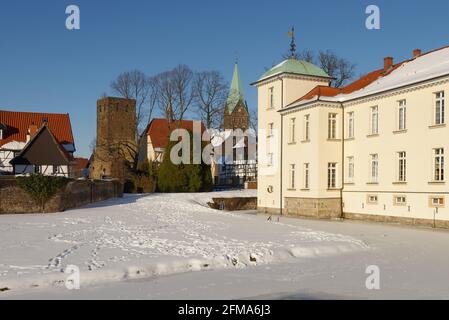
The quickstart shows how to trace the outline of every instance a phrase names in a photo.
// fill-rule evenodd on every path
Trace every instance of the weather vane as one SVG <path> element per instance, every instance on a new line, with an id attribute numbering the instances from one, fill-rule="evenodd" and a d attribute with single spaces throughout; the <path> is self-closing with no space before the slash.
<path id="1" fill-rule="evenodd" d="M 291 58 L 295 58 L 296 56 L 296 48 L 295 33 L 295 29 L 296 28 L 292 27 L 291 32 L 290 30 L 288 34 L 291 39 L 290 47 L 291 57 Z"/>

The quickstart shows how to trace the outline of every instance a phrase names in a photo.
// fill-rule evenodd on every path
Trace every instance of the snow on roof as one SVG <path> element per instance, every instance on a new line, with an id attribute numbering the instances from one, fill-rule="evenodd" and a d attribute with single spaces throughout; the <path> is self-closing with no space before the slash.
<path id="1" fill-rule="evenodd" d="M 374 82 L 370 80 L 368 84 L 355 91 L 344 89 L 351 87 L 352 83 L 346 87 L 341 89 L 342 93 L 325 95 L 313 94 L 313 90 L 307 95 L 300 99 L 295 103 L 291 105 L 293 107 L 298 106 L 318 100 L 330 102 L 344 102 L 376 94 L 429 80 L 443 76 L 449 75 L 449 47 L 444 47 L 419 56 L 410 60 L 405 61 L 395 65 L 391 72 L 384 75 L 379 75 L 375 77 Z M 360 82 L 359 79 L 353 83 Z M 377 74 L 377 71 L 371 74 Z"/>
<path id="2" fill-rule="evenodd" d="M 342 102 L 355 99 L 374 94 L 421 82 L 442 76 L 449 75 L 449 46 L 440 50 L 437 50 L 423 55 L 404 63 L 398 68 L 392 72 L 388 76 L 382 77 L 365 87 L 348 95 L 342 94 L 325 99 L 331 101 L 340 101 Z"/>

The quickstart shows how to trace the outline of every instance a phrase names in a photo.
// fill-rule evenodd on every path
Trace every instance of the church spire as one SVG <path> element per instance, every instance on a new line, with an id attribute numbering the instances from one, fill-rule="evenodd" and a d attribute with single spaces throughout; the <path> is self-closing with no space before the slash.
<path id="1" fill-rule="evenodd" d="M 227 108 L 229 113 L 232 113 L 237 105 L 241 102 L 244 104 L 244 95 L 241 81 L 237 62 L 236 60 L 234 67 L 233 77 L 227 101 Z"/>

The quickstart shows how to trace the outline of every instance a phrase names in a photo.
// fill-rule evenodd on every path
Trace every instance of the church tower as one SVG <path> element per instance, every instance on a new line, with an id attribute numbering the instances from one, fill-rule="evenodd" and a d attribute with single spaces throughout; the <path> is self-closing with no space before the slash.
<path id="1" fill-rule="evenodd" d="M 249 127 L 249 114 L 246 102 L 244 98 L 244 94 L 240 77 L 238 66 L 236 62 L 234 69 L 233 77 L 227 101 L 224 112 L 224 116 L 223 129 L 230 130 L 240 129 L 245 132 Z"/>

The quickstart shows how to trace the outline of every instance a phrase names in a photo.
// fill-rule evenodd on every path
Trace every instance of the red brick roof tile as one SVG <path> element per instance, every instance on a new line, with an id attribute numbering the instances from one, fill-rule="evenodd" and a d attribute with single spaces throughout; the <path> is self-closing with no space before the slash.
<path id="1" fill-rule="evenodd" d="M 0 147 L 3 145 L 12 141 L 26 142 L 28 128 L 34 124 L 38 129 L 42 126 L 45 120 L 47 120 L 48 126 L 58 143 L 63 144 L 74 144 L 74 141 L 69 114 L 32 113 L 30 112 L 20 112 L 0 110 L 0 124 L 3 124 L 7 126 L 7 130 L 3 140 L 0 141 Z"/>
<path id="2" fill-rule="evenodd" d="M 149 125 L 146 131 L 151 141 L 154 148 L 164 148 L 167 146 L 171 132 L 176 129 L 183 129 L 193 131 L 193 125 L 195 121 L 189 120 L 174 121 L 170 123 L 167 119 L 153 119 Z M 203 123 L 201 123 L 202 132 L 204 132 L 206 129 Z"/>

